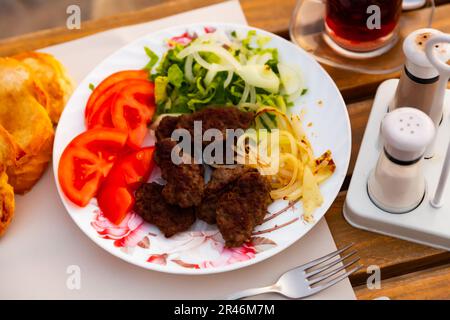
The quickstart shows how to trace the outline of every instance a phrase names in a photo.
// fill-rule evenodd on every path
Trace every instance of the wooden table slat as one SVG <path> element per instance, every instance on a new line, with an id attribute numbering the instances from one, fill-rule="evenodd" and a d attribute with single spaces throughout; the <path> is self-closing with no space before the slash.
<path id="1" fill-rule="evenodd" d="M 450 265 L 443 266 L 417 272 L 389 279 L 381 282 L 381 289 L 369 290 L 366 285 L 355 288 L 355 292 L 358 299 L 369 300 L 383 296 L 388 297 L 393 300 L 397 300 L 401 299 L 406 300 L 422 299 L 439 300 L 450 299 Z"/>
<path id="2" fill-rule="evenodd" d="M 450 263 L 450 252 L 445 251 L 390 237 L 358 229 L 350 226 L 344 218 L 342 212 L 346 193 L 342 191 L 325 216 L 334 239 L 338 248 L 343 247 L 350 243 L 354 243 L 354 247 L 357 251 L 361 259 L 361 264 L 367 267 L 371 265 L 377 265 L 381 270 L 381 277 L 385 279 L 403 274 L 420 270 L 440 264 L 446 263 Z M 367 277 L 366 268 L 362 268 L 350 278 L 353 285 L 358 285 L 366 282 Z"/>

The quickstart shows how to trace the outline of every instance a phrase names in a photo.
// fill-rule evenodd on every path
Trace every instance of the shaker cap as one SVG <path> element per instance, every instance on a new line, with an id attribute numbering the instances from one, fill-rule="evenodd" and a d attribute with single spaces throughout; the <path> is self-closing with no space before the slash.
<path id="1" fill-rule="evenodd" d="M 407 107 L 401 107 L 387 114 L 382 121 L 381 131 L 384 141 L 384 146 L 387 153 L 396 160 L 408 162 L 420 159 L 424 154 L 427 147 L 433 140 L 435 133 L 435 126 L 430 117 L 418 109 Z"/>
<path id="2" fill-rule="evenodd" d="M 409 72 L 415 76 L 424 79 L 428 79 L 433 78 L 439 75 L 438 71 L 432 65 L 426 55 L 425 49 L 426 47 L 426 42 L 435 35 L 442 35 L 442 32 L 438 30 L 429 28 L 422 28 L 424 29 L 419 29 L 409 34 L 405 39 L 403 45 L 403 50 L 406 57 L 405 65 Z M 450 58 L 450 49 L 448 44 L 442 44 L 434 49 L 436 52 L 436 57 L 445 62 Z"/>

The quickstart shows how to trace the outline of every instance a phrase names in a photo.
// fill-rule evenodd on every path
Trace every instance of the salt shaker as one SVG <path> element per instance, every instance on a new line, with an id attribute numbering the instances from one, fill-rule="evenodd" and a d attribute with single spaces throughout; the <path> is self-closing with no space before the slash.
<path id="1" fill-rule="evenodd" d="M 431 118 L 421 111 L 415 108 L 403 107 L 388 113 L 382 121 L 381 132 L 384 144 L 384 148 L 379 157 L 376 167 L 371 173 L 368 180 L 368 191 L 370 199 L 380 208 L 391 213 L 404 213 L 412 210 L 418 206 L 424 198 L 426 187 L 425 178 L 422 171 L 422 160 L 427 147 L 433 139 L 435 134 L 435 126 Z"/>
<path id="2" fill-rule="evenodd" d="M 442 110 L 444 95 L 439 85 L 439 72 L 427 56 L 427 43 L 433 38 L 445 34 L 435 29 L 426 28 L 417 30 L 408 35 L 404 41 L 403 46 L 403 50 L 406 57 L 405 65 L 401 74 L 395 97 L 388 107 L 390 111 L 400 107 L 414 107 L 424 112 L 431 117 L 437 127 L 442 119 Z M 447 44 L 436 45 L 433 49 L 437 59 L 446 62 L 449 58 L 450 51 Z"/>

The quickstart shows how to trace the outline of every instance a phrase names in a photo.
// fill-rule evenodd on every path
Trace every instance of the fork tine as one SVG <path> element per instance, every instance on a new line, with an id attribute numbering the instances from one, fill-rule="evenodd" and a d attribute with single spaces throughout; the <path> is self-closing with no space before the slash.
<path id="1" fill-rule="evenodd" d="M 327 279 L 350 266 L 359 261 L 361 259 L 358 257 L 354 259 L 346 264 L 343 265 L 326 273 L 321 276 L 311 280 L 309 282 L 310 285 L 313 285 L 326 279 Z"/>
<path id="2" fill-rule="evenodd" d="M 306 273 L 306 275 L 309 279 L 310 278 L 328 269 L 341 262 L 357 253 L 357 251 L 355 250 L 347 254 L 339 259 L 333 260 L 332 262 L 328 263 L 322 267 L 318 269 Z"/>
<path id="3" fill-rule="evenodd" d="M 314 294 L 326 289 L 332 286 L 348 277 L 352 274 L 359 270 L 364 266 L 360 265 L 358 266 L 357 266 L 351 270 L 328 282 L 322 285 L 318 286 L 315 287 L 311 289 L 311 294 Z"/>
<path id="4" fill-rule="evenodd" d="M 353 246 L 353 243 L 351 243 L 343 248 L 326 255 L 322 257 L 305 264 L 300 267 L 301 268 L 305 270 L 324 262 L 327 261 L 337 255 Z"/>

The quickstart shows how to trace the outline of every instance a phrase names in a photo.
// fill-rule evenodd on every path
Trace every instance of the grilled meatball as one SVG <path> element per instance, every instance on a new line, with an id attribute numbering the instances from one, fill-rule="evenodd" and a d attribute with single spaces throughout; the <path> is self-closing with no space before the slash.
<path id="1" fill-rule="evenodd" d="M 155 160 L 159 167 L 160 167 L 162 176 L 167 182 L 162 191 L 162 195 L 169 204 L 176 205 L 185 208 L 199 205 L 203 196 L 204 188 L 203 165 L 194 164 L 191 158 L 191 164 L 182 163 L 178 165 L 174 164 L 171 158 L 172 149 L 178 144 L 169 138 L 167 138 L 156 142 L 156 149 Z"/>
<path id="2" fill-rule="evenodd" d="M 161 196 L 163 186 L 155 183 L 146 183 L 139 187 L 135 194 L 136 200 L 134 209 L 136 213 L 140 215 L 144 220 L 157 226 L 166 237 L 170 237 L 179 232 L 187 230 L 195 221 L 195 214 L 192 208 L 183 209 L 169 204 L 164 201 Z"/>
<path id="3" fill-rule="evenodd" d="M 224 193 L 219 199 L 216 211 L 216 219 L 218 227 L 222 235 L 226 242 L 226 247 L 237 247 L 250 240 L 254 227 L 262 223 L 265 215 L 267 211 L 267 207 L 271 201 L 269 191 L 270 191 L 269 184 L 266 178 L 262 176 L 257 172 L 247 172 L 238 179 L 232 189 Z"/>
<path id="4" fill-rule="evenodd" d="M 194 121 L 202 121 L 202 133 L 207 130 L 212 128 L 220 130 L 225 137 L 226 129 L 245 129 L 249 128 L 254 118 L 254 114 L 251 112 L 244 112 L 235 107 L 208 107 L 206 108 L 191 114 L 186 114 L 179 116 L 165 116 L 160 122 L 156 130 L 156 136 L 158 140 L 169 138 L 175 129 L 186 129 L 190 132 L 192 137 L 194 132 Z"/>
<path id="5" fill-rule="evenodd" d="M 254 118 L 254 114 L 251 112 L 244 112 L 235 107 L 209 107 L 191 114 L 186 114 L 180 116 L 176 126 L 178 128 L 182 128 L 186 129 L 190 132 L 192 137 L 194 133 L 194 121 L 201 121 L 202 125 L 202 134 L 209 129 L 219 129 L 222 133 L 223 137 L 225 137 L 226 129 L 245 129 L 249 128 Z M 210 144 L 207 141 L 203 144 Z"/>
<path id="6" fill-rule="evenodd" d="M 203 199 L 200 205 L 196 209 L 196 214 L 198 218 L 205 221 L 210 224 L 216 224 L 216 210 L 218 201 L 223 192 L 232 187 L 232 183 L 237 180 L 240 176 L 246 172 L 253 170 L 252 168 L 241 166 L 237 166 L 233 168 L 219 168 L 214 170 L 211 176 L 211 179 L 206 186 Z"/>
<path id="7" fill-rule="evenodd" d="M 209 224 L 216 224 L 216 209 L 218 200 L 220 196 L 220 194 L 214 194 L 210 196 L 203 199 L 199 206 L 198 205 L 195 209 L 196 217 L 208 223 Z"/>
<path id="8" fill-rule="evenodd" d="M 172 116 L 168 115 L 161 119 L 161 120 L 157 128 L 156 127 L 155 135 L 158 141 L 162 140 L 166 138 L 170 138 L 172 133 L 175 129 L 178 122 L 178 116 Z"/>
<path id="9" fill-rule="evenodd" d="M 205 192 L 209 193 L 213 193 L 217 192 L 221 190 L 229 184 L 235 181 L 245 173 L 252 171 L 257 173 L 257 170 L 246 166 L 239 165 L 237 166 L 228 168 L 226 167 L 217 168 L 212 172 L 211 179 L 207 185 Z"/>
<path id="10" fill-rule="evenodd" d="M 226 159 L 226 129 L 240 129 L 244 130 L 249 128 L 254 118 L 254 114 L 251 112 L 245 112 L 241 111 L 235 107 L 209 107 L 200 111 L 175 117 L 176 116 L 165 116 L 160 122 L 155 132 L 156 137 L 158 141 L 171 137 L 172 133 L 175 129 L 186 129 L 190 134 L 193 147 L 197 147 L 193 144 L 194 134 L 194 121 L 201 121 L 202 133 L 201 131 L 202 136 L 205 131 L 209 129 L 217 129 L 222 132 L 223 142 L 218 143 L 223 143 L 222 148 L 224 155 L 218 161 L 214 161 L 217 156 L 212 159 L 204 159 L 208 164 L 212 164 L 212 162 L 221 163 L 227 163 L 226 160 L 233 160 L 231 159 Z M 203 141 L 201 145 L 202 149 L 214 141 L 214 138 L 213 141 Z M 202 150 L 196 150 L 197 154 L 201 155 Z M 234 157 L 234 151 L 232 154 Z"/>

